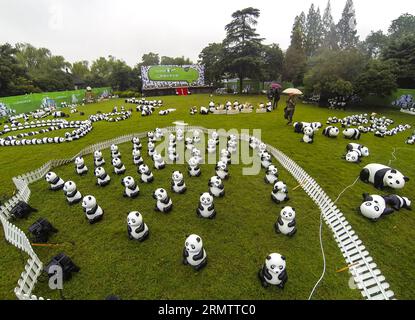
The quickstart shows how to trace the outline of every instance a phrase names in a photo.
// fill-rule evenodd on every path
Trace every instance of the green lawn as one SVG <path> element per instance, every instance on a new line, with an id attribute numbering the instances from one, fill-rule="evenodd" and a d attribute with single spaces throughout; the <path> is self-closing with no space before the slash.
<path id="1" fill-rule="evenodd" d="M 120 178 L 113 175 L 111 185 L 103 189 L 97 188 L 91 170 L 86 177 L 77 177 L 71 164 L 54 170 L 65 180 L 73 179 L 84 194 L 94 194 L 105 211 L 104 221 L 94 226 L 88 225 L 80 206 L 68 207 L 62 194 L 49 191 L 44 180 L 31 185 L 32 195 L 30 203 L 40 210 L 26 221 L 16 222 L 24 230 L 39 217 L 47 217 L 60 231 L 50 242 L 74 241 L 75 245 L 66 245 L 60 248 L 37 248 L 36 252 L 45 264 L 55 254 L 64 251 L 81 267 L 81 272 L 65 285 L 64 293 L 66 298 L 81 299 L 101 299 L 110 294 L 116 294 L 126 299 L 306 299 L 321 273 L 322 265 L 318 234 L 319 226 L 319 210 L 301 189 L 292 190 L 298 183 L 278 164 L 281 179 L 287 183 L 292 200 L 287 204 L 297 208 L 298 233 L 293 239 L 277 236 L 272 229 L 280 209 L 269 198 L 271 187 L 263 184 L 263 175 L 250 177 L 242 176 L 242 165 L 231 166 L 231 179 L 225 183 L 226 198 L 214 201 L 219 215 L 215 221 L 198 220 L 195 213 L 199 194 L 207 190 L 207 181 L 214 173 L 213 165 L 203 165 L 201 178 L 187 178 L 188 191 L 187 195 L 172 195 L 175 210 L 168 216 L 153 212 L 154 202 L 150 194 L 158 187 L 169 188 L 171 171 L 178 169 L 185 172 L 185 165 L 168 166 L 164 171 L 155 171 L 154 185 L 140 185 L 142 195 L 136 200 L 123 199 Z M 413 161 L 414 149 L 403 143 L 408 133 L 382 139 L 365 134 L 360 141 L 371 149 L 371 157 L 359 165 L 350 164 L 340 159 L 347 142 L 342 138 L 331 140 L 318 134 L 313 145 L 300 144 L 301 136 L 294 133 L 292 127 L 286 126 L 282 114 L 282 103 L 276 112 L 269 114 L 255 114 L 192 116 L 188 115 L 189 106 L 207 105 L 211 98 L 207 94 L 184 97 L 163 97 L 164 105 L 178 111 L 165 117 L 155 115 L 144 118 L 134 112 L 132 119 L 117 123 L 95 123 L 93 131 L 81 140 L 63 145 L 18 147 L 0 149 L 0 172 L 3 182 L 0 186 L 0 197 L 10 197 L 13 191 L 12 177 L 39 167 L 48 160 L 71 157 L 87 145 L 132 132 L 140 132 L 171 125 L 174 120 L 183 120 L 191 125 L 199 125 L 209 128 L 235 128 L 262 129 L 262 139 L 286 153 L 307 171 L 334 200 L 340 191 L 355 180 L 360 170 L 367 162 L 389 163 L 393 147 L 397 147 L 397 159 L 392 165 L 415 180 Z M 356 212 L 363 192 L 376 193 L 374 188 L 360 182 L 344 194 L 338 204 L 380 268 L 398 299 L 413 299 L 415 295 L 413 267 L 415 261 L 414 220 L 411 212 L 403 211 L 392 215 L 374 224 L 366 220 Z M 360 299 L 360 292 L 348 288 L 349 274 L 334 272 L 344 266 L 345 262 L 328 228 L 324 226 L 324 243 L 328 265 L 325 279 L 315 294 L 314 299 Z M 256 273 L 268 253 L 276 251 L 287 256 L 289 282 L 284 290 L 263 289 L 256 277 Z M 18 250 L 2 241 L 0 245 L 0 298 L 14 299 L 13 291 L 24 263 Z M 185 234 L 196 233 L 203 237 L 209 260 L 207 268 L 198 273 L 181 264 L 181 253 Z M 130 210 L 140 210 L 150 229 L 150 239 L 143 243 L 132 242 L 127 239 L 125 217 Z M 299 103 L 294 120 L 325 122 L 328 116 L 341 116 L 364 111 L 340 112 Z M 79 108 L 88 115 L 99 111 L 107 112 L 115 105 L 124 104 L 121 99 Z M 127 168 L 127 174 L 138 178 L 134 165 L 130 161 L 131 143 L 119 145 Z M 415 126 L 415 118 L 393 111 L 381 111 L 384 115 L 392 117 L 396 123 L 409 123 Z M 35 294 L 58 299 L 58 293 L 49 291 L 46 281 L 37 284 Z M 415 183 L 411 180 L 401 194 L 411 198 L 415 190 Z M 249 101 L 254 104 L 264 101 L 264 97 L 238 97 L 241 102 Z M 235 97 L 214 97 L 215 102 L 224 102 Z M 109 151 L 105 149 L 106 168 L 110 170 Z M 86 156 L 86 164 L 92 169 L 92 156 Z M 150 160 L 145 156 L 145 161 L 151 165 Z M 78 115 L 70 119 L 82 119 Z"/>

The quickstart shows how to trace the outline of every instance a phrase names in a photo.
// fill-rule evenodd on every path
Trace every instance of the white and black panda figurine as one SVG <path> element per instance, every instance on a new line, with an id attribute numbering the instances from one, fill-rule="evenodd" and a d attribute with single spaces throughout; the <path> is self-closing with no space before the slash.
<path id="1" fill-rule="evenodd" d="M 229 171 L 227 163 L 221 160 L 219 160 L 215 168 L 216 172 L 216 174 L 220 179 L 224 180 L 229 179 Z"/>
<path id="2" fill-rule="evenodd" d="M 215 197 L 223 197 L 225 194 L 224 186 L 221 179 L 217 176 L 212 176 L 214 177 L 211 177 L 208 183 L 209 189 L 211 194 Z"/>
<path id="3" fill-rule="evenodd" d="M 291 237 L 295 235 L 297 231 L 296 224 L 296 212 L 294 208 L 287 206 L 281 210 L 280 215 L 275 225 L 275 230 L 278 235 L 280 233 Z"/>
<path id="4" fill-rule="evenodd" d="M 213 154 L 216 153 L 216 141 L 212 139 L 209 139 L 208 142 L 207 151 L 209 154 Z"/>
<path id="5" fill-rule="evenodd" d="M 230 163 L 231 165 L 231 153 L 226 149 L 222 149 L 221 152 L 221 156 L 220 160 L 224 162 L 229 165 Z"/>
<path id="6" fill-rule="evenodd" d="M 166 190 L 162 188 L 160 188 L 155 190 L 153 194 L 153 198 L 157 200 L 156 202 L 155 211 L 159 211 L 165 213 L 167 213 L 171 211 L 173 207 L 173 204 L 171 199 L 168 195 Z"/>
<path id="7" fill-rule="evenodd" d="M 284 182 L 280 181 L 279 181 L 275 183 L 271 195 L 272 200 L 276 203 L 279 204 L 281 203 L 289 200 L 288 193 L 288 189 Z"/>
<path id="8" fill-rule="evenodd" d="M 118 175 L 121 175 L 125 173 L 126 169 L 120 158 L 113 158 L 112 160 L 112 164 L 114 168 L 114 173 Z"/>
<path id="9" fill-rule="evenodd" d="M 141 150 L 142 149 L 142 145 L 140 139 L 137 137 L 133 137 L 132 141 L 133 145 L 133 149 L 137 149 Z"/>
<path id="10" fill-rule="evenodd" d="M 339 129 L 337 127 L 331 126 L 329 126 L 324 129 L 322 134 L 327 137 L 334 138 L 336 138 L 339 134 Z"/>
<path id="11" fill-rule="evenodd" d="M 102 208 L 98 205 L 95 197 L 90 195 L 88 195 L 83 198 L 82 205 L 83 209 L 90 224 L 93 224 L 101 220 L 103 216 L 104 212 Z"/>
<path id="12" fill-rule="evenodd" d="M 82 176 L 83 175 L 87 174 L 88 170 L 87 166 L 85 164 L 83 157 L 77 157 L 75 160 L 75 167 L 77 174 Z"/>
<path id="13" fill-rule="evenodd" d="M 270 285 L 278 286 L 279 288 L 283 289 L 288 279 L 286 268 L 286 258 L 278 253 L 272 253 L 267 257 L 263 266 L 258 273 L 259 278 L 263 287 L 267 287 Z"/>
<path id="14" fill-rule="evenodd" d="M 200 133 L 200 131 L 198 130 L 194 130 L 193 133 L 193 144 L 197 144 L 201 142 Z"/>
<path id="15" fill-rule="evenodd" d="M 108 185 L 110 183 L 111 179 L 109 175 L 108 175 L 103 167 L 96 167 L 94 173 L 97 178 L 97 180 L 96 184 L 103 187 Z"/>
<path id="16" fill-rule="evenodd" d="M 347 162 L 354 163 L 360 163 L 362 155 L 360 151 L 356 150 L 354 150 L 347 152 L 347 153 L 344 157 L 344 158 Z"/>
<path id="17" fill-rule="evenodd" d="M 58 176 L 53 172 L 49 172 L 45 175 L 45 179 L 50 185 L 50 190 L 52 190 L 54 191 L 63 189 L 64 185 L 65 182 Z"/>
<path id="18" fill-rule="evenodd" d="M 193 157 L 191 157 L 188 162 L 188 172 L 189 176 L 194 177 L 199 177 L 201 174 L 201 170 L 199 166 L 199 162 L 197 158 Z"/>
<path id="19" fill-rule="evenodd" d="M 264 152 L 261 157 L 261 166 L 266 169 L 268 169 L 268 168 L 272 163 L 272 158 L 270 154 L 268 152 Z"/>
<path id="20" fill-rule="evenodd" d="M 151 171 L 147 165 L 143 164 L 141 165 L 140 165 L 138 169 L 138 173 L 140 174 L 140 181 L 144 183 L 150 183 L 154 181 L 154 177 Z"/>
<path id="21" fill-rule="evenodd" d="M 214 130 L 211 134 L 211 139 L 215 141 L 216 145 L 219 145 L 220 140 L 219 139 L 219 134 L 215 131 Z"/>
<path id="22" fill-rule="evenodd" d="M 216 215 L 216 211 L 214 205 L 214 199 L 211 194 L 206 192 L 206 193 L 201 194 L 200 198 L 199 205 L 196 211 L 198 217 L 210 219 L 214 219 Z"/>
<path id="23" fill-rule="evenodd" d="M 267 169 L 266 171 L 266 175 L 264 179 L 265 183 L 274 185 L 278 180 L 278 170 L 274 165 L 270 165 Z"/>
<path id="24" fill-rule="evenodd" d="M 356 150 L 360 152 L 363 157 L 367 157 L 370 155 L 369 150 L 368 148 L 362 145 L 355 143 L 350 143 L 346 146 L 346 150 L 347 152 Z"/>
<path id="25" fill-rule="evenodd" d="M 393 209 L 387 207 L 385 199 L 381 196 L 377 195 L 370 195 L 366 193 L 363 196 L 363 202 L 360 207 L 360 211 L 362 215 L 369 219 L 373 221 L 378 221 L 382 216 L 387 215 L 393 213 Z"/>
<path id="26" fill-rule="evenodd" d="M 402 196 L 392 194 L 392 195 L 383 196 L 383 197 L 385 200 L 386 204 L 396 211 L 398 211 L 403 208 L 408 210 L 412 210 L 411 205 L 411 201 L 406 197 L 400 197 Z"/>
<path id="27" fill-rule="evenodd" d="M 104 165 L 105 164 L 105 160 L 102 155 L 102 152 L 100 150 L 96 150 L 94 153 L 94 166 L 96 167 L 100 167 Z"/>
<path id="28" fill-rule="evenodd" d="M 123 196 L 125 197 L 132 198 L 136 198 L 139 194 L 140 191 L 138 186 L 135 182 L 134 178 L 130 176 L 127 176 L 122 179 L 121 183 L 125 188 L 125 190 Z"/>
<path id="29" fill-rule="evenodd" d="M 183 250 L 183 264 L 192 266 L 195 270 L 199 271 L 200 270 L 207 265 L 207 255 L 205 250 L 203 246 L 203 242 L 200 236 L 193 234 L 188 236 L 185 242 L 185 246 Z"/>
<path id="30" fill-rule="evenodd" d="M 121 158 L 121 152 L 120 154 L 119 149 L 117 145 L 113 144 L 110 146 L 111 154 L 111 155 L 113 159 L 116 158 Z"/>
<path id="31" fill-rule="evenodd" d="M 314 131 L 312 127 L 308 126 L 306 127 L 304 127 L 303 130 L 304 134 L 302 140 L 301 138 L 301 142 L 307 143 L 308 144 L 312 144 L 314 141 Z"/>
<path id="32" fill-rule="evenodd" d="M 172 180 L 171 185 L 172 191 L 179 194 L 183 194 L 186 192 L 187 188 L 185 183 L 183 174 L 179 171 L 174 171 L 172 174 Z"/>
<path id="33" fill-rule="evenodd" d="M 133 163 L 138 166 L 144 163 L 144 161 L 141 155 L 141 153 L 140 149 L 136 148 L 132 150 L 133 162 Z"/>
<path id="34" fill-rule="evenodd" d="M 165 168 L 165 162 L 160 154 L 156 153 L 154 153 L 153 158 L 154 164 L 154 168 L 157 170 L 161 170 Z"/>
<path id="35" fill-rule="evenodd" d="M 360 179 L 364 182 L 373 184 L 375 188 L 382 190 L 386 187 L 396 189 L 400 189 L 404 188 L 405 184 L 410 179 L 398 171 L 387 166 L 379 164 L 370 164 L 363 168 L 360 174 Z"/>
<path id="36" fill-rule="evenodd" d="M 147 226 L 143 221 L 143 218 L 141 214 L 137 211 L 133 211 L 128 214 L 127 221 L 127 228 L 128 236 L 130 240 L 137 240 L 141 242 L 147 239 L 149 235 L 149 230 Z"/>
<path id="37" fill-rule="evenodd" d="M 354 128 L 349 128 L 345 130 L 344 129 L 343 134 L 346 139 L 355 140 L 359 140 L 361 136 L 361 134 L 359 130 Z"/>
<path id="38" fill-rule="evenodd" d="M 148 151 L 147 153 L 149 157 L 153 157 L 153 155 L 154 155 L 156 151 L 155 150 L 155 143 L 151 141 L 149 142 L 148 143 Z"/>
<path id="39" fill-rule="evenodd" d="M 80 192 L 77 189 L 77 188 L 76 184 L 72 181 L 66 181 L 64 185 L 63 190 L 68 202 L 70 205 L 78 203 L 82 200 L 82 196 Z"/>

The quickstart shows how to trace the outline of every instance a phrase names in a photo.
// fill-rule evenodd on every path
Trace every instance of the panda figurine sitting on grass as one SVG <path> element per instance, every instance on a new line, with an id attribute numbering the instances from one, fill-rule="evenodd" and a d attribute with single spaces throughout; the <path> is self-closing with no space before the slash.
<path id="1" fill-rule="evenodd" d="M 122 162 L 120 158 L 113 158 L 112 160 L 112 164 L 114 168 L 114 173 L 118 175 L 121 175 L 125 173 L 126 169 Z"/>
<path id="2" fill-rule="evenodd" d="M 201 168 L 200 170 L 198 159 L 197 159 L 194 157 L 193 157 L 189 159 L 188 164 L 188 172 L 189 176 L 194 177 L 199 177 L 201 174 Z"/>
<path id="3" fill-rule="evenodd" d="M 133 145 L 133 149 L 137 149 L 141 150 L 142 149 L 142 145 L 140 139 L 137 137 L 133 137 L 132 141 Z"/>
<path id="4" fill-rule="evenodd" d="M 186 192 L 187 188 L 185 183 L 183 174 L 179 171 L 174 171 L 172 174 L 172 180 L 171 185 L 172 191 L 179 194 L 183 194 Z"/>
<path id="5" fill-rule="evenodd" d="M 210 154 L 216 153 L 216 144 L 215 140 L 211 139 L 208 140 L 207 152 Z"/>
<path id="6" fill-rule="evenodd" d="M 281 181 L 279 181 L 275 183 L 271 195 L 272 200 L 276 203 L 279 204 L 286 201 L 289 201 L 288 193 L 288 189 L 285 183 Z"/>
<path id="7" fill-rule="evenodd" d="M 135 182 L 133 177 L 129 176 L 122 178 L 121 184 L 126 188 L 123 195 L 124 197 L 135 198 L 138 196 L 140 191 L 138 186 Z"/>
<path id="8" fill-rule="evenodd" d="M 154 142 L 148 142 L 148 147 L 147 145 L 148 151 L 147 153 L 149 157 L 153 157 L 153 155 L 154 155 L 156 151 L 155 150 L 155 146 Z"/>
<path id="9" fill-rule="evenodd" d="M 266 169 L 268 169 L 268 168 L 272 163 L 272 159 L 271 155 L 267 152 L 266 152 L 262 154 L 261 159 L 261 166 Z"/>
<path id="10" fill-rule="evenodd" d="M 97 181 L 96 184 L 103 187 L 108 185 L 110 183 L 111 179 L 109 175 L 108 175 L 103 167 L 97 167 L 94 172 L 96 177 L 97 177 Z"/>
<path id="11" fill-rule="evenodd" d="M 291 237 L 295 235 L 297 231 L 296 224 L 296 213 L 294 208 L 290 207 L 287 206 L 281 210 L 280 215 L 275 225 L 275 230 L 278 235 L 280 233 Z"/>
<path id="12" fill-rule="evenodd" d="M 78 175 L 84 175 L 88 173 L 88 169 L 86 165 L 85 164 L 83 157 L 77 157 L 75 160 L 75 168 Z"/>
<path id="13" fill-rule="evenodd" d="M 150 183 L 154 181 L 154 177 L 151 171 L 147 165 L 143 164 L 141 165 L 140 165 L 138 169 L 138 173 L 140 174 L 140 181 L 144 183 Z"/>
<path id="14" fill-rule="evenodd" d="M 226 149 L 222 149 L 221 152 L 221 156 L 220 160 L 224 162 L 229 165 L 230 163 L 231 165 L 231 153 Z"/>
<path id="15" fill-rule="evenodd" d="M 102 155 L 102 152 L 100 150 L 96 150 L 94 153 L 94 163 L 95 167 L 100 167 L 104 165 L 105 164 L 105 160 Z"/>
<path id="16" fill-rule="evenodd" d="M 219 160 L 215 168 L 216 172 L 216 174 L 219 178 L 223 180 L 228 179 L 229 179 L 229 170 L 226 162 Z"/>
<path id="17" fill-rule="evenodd" d="M 339 129 L 336 127 L 332 126 L 328 126 L 323 130 L 323 134 L 324 136 L 332 138 L 336 138 L 339 134 Z"/>
<path id="18" fill-rule="evenodd" d="M 214 197 L 223 197 L 225 194 L 224 186 L 221 179 L 217 176 L 212 176 L 208 183 L 208 184 L 210 192 Z"/>
<path id="19" fill-rule="evenodd" d="M 119 149 L 117 145 L 113 144 L 110 146 L 111 154 L 112 158 L 121 158 L 121 152 L 120 154 Z"/>
<path id="20" fill-rule="evenodd" d="M 156 153 L 153 155 L 154 167 L 157 170 L 161 170 L 165 168 L 165 163 L 161 155 L 157 153 Z"/>
<path id="21" fill-rule="evenodd" d="M 144 163 L 144 161 L 141 155 L 141 153 L 140 149 L 136 148 L 132 150 L 133 162 L 133 163 L 138 166 Z"/>
<path id="22" fill-rule="evenodd" d="M 405 184 L 410 179 L 398 171 L 387 166 L 379 164 L 370 164 L 363 168 L 360 174 L 360 179 L 364 182 L 373 184 L 375 188 L 382 190 L 386 187 L 396 189 L 400 189 L 404 188 Z"/>
<path id="23" fill-rule="evenodd" d="M 347 152 L 352 151 L 356 151 L 360 152 L 363 157 L 367 157 L 370 155 L 369 150 L 368 148 L 362 145 L 355 143 L 350 143 L 346 146 L 346 150 Z"/>
<path id="24" fill-rule="evenodd" d="M 199 271 L 207 265 L 207 255 L 205 250 L 203 247 L 203 243 L 202 238 L 197 235 L 193 234 L 188 236 L 185 242 L 185 246 L 183 250 L 183 264 L 192 266 L 195 270 Z"/>
<path id="25" fill-rule="evenodd" d="M 359 130 L 354 128 L 350 128 L 343 131 L 343 134 L 346 139 L 355 140 L 359 140 L 361 136 L 361 134 Z"/>
<path id="26" fill-rule="evenodd" d="M 314 130 L 309 126 L 305 127 L 304 127 L 303 131 L 304 133 L 303 137 L 300 141 L 308 144 L 312 144 L 314 141 Z"/>
<path id="27" fill-rule="evenodd" d="M 153 198 L 157 200 L 156 202 L 155 211 L 163 212 L 164 213 L 168 213 L 172 210 L 173 206 L 171 198 L 168 195 L 166 190 L 162 188 L 160 188 L 155 190 L 153 194 Z"/>
<path id="28" fill-rule="evenodd" d="M 214 199 L 211 194 L 206 192 L 206 193 L 201 194 L 199 203 L 198 207 L 196 211 L 197 215 L 201 218 L 214 219 L 216 215 L 216 211 L 214 205 Z"/>
<path id="29" fill-rule="evenodd" d="M 137 241 L 142 242 L 145 240 L 149 237 L 149 230 L 147 226 L 143 221 L 143 218 L 141 214 L 137 211 L 133 211 L 128 214 L 127 221 L 127 228 L 128 236 L 130 240 L 139 240 Z"/>
<path id="30" fill-rule="evenodd" d="M 77 188 L 76 184 L 72 181 L 68 181 L 64 183 L 63 191 L 67 199 L 68 204 L 72 205 L 78 203 L 82 200 L 82 196 L 80 192 L 77 189 Z"/>
<path id="31" fill-rule="evenodd" d="M 59 190 L 63 189 L 64 185 L 65 182 L 58 176 L 53 172 L 49 172 L 45 175 L 45 179 L 50 185 L 50 190 L 56 191 Z"/>
<path id="32" fill-rule="evenodd" d="M 82 205 L 83 209 L 90 224 L 93 224 L 101 220 L 103 217 L 104 212 L 102 208 L 98 205 L 95 197 L 90 195 L 83 197 Z"/>
<path id="33" fill-rule="evenodd" d="M 286 258 L 278 253 L 272 253 L 267 257 L 263 266 L 258 273 L 259 278 L 263 287 L 267 287 L 271 285 L 276 286 L 283 289 L 288 279 L 286 268 Z"/>
<path id="34" fill-rule="evenodd" d="M 273 165 L 271 165 L 267 168 L 266 172 L 266 176 L 264 178 L 265 183 L 274 185 L 278 180 L 278 169 Z"/>

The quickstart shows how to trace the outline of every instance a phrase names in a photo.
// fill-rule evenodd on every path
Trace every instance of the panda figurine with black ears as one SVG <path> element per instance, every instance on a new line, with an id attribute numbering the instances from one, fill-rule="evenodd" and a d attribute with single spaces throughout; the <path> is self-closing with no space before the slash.
<path id="1" fill-rule="evenodd" d="M 224 186 L 221 179 L 217 176 L 212 176 L 208 183 L 208 184 L 210 192 L 214 197 L 224 197 L 225 193 Z"/>
<path id="2" fill-rule="evenodd" d="M 271 165 L 267 168 L 266 172 L 266 176 L 264 178 L 265 183 L 274 185 L 278 180 L 278 169 L 273 165 Z"/>
<path id="3" fill-rule="evenodd" d="M 82 205 L 83 209 L 90 224 L 93 224 L 101 220 L 103 217 L 104 212 L 102 208 L 98 205 L 95 197 L 90 195 L 88 195 L 83 198 Z"/>
<path id="4" fill-rule="evenodd" d="M 227 163 L 221 160 L 219 160 L 215 168 L 216 172 L 216 174 L 220 179 L 225 180 L 229 179 L 229 171 Z"/>
<path id="5" fill-rule="evenodd" d="M 363 157 L 367 157 L 370 155 L 369 150 L 368 148 L 362 145 L 355 143 L 349 143 L 346 147 L 346 151 L 348 152 L 352 151 L 356 151 L 360 152 Z"/>
<path id="6" fill-rule="evenodd" d="M 362 215 L 369 219 L 373 221 L 378 221 L 382 216 L 387 215 L 393 213 L 393 209 L 387 207 L 385 199 L 381 196 L 377 195 L 370 195 L 366 193 L 363 196 L 363 202 L 360 207 L 360 211 Z"/>
<path id="7" fill-rule="evenodd" d="M 59 190 L 63 189 L 64 185 L 65 182 L 58 176 L 53 172 L 49 172 L 45 175 L 45 179 L 50 185 L 50 190 L 56 191 Z"/>
<path id="8" fill-rule="evenodd" d="M 187 188 L 185 183 L 183 174 L 179 171 L 174 171 L 172 174 L 171 188 L 173 192 L 180 194 L 184 194 L 186 192 Z"/>
<path id="9" fill-rule="evenodd" d="M 300 141 L 308 144 L 312 144 L 314 141 L 314 131 L 312 127 L 308 126 L 306 127 L 304 127 L 303 131 L 304 133 L 303 137 Z"/>
<path id="10" fill-rule="evenodd" d="M 141 165 L 140 165 L 138 169 L 138 173 L 140 174 L 140 181 L 144 183 L 150 183 L 154 181 L 154 177 L 151 171 L 147 165 L 143 164 Z"/>
<path id="11" fill-rule="evenodd" d="M 121 175 L 125 173 L 126 169 L 120 158 L 113 158 L 112 160 L 112 164 L 114 168 L 114 173 L 118 175 Z"/>
<path id="12" fill-rule="evenodd" d="M 116 158 L 121 158 L 121 152 L 120 154 L 119 149 L 117 145 L 113 144 L 110 146 L 111 154 L 111 155 L 113 159 Z"/>
<path id="13" fill-rule="evenodd" d="M 133 159 L 133 163 L 138 166 L 144 163 L 144 161 L 141 155 L 141 153 L 140 149 L 136 148 L 134 148 L 132 152 Z"/>
<path id="14" fill-rule="evenodd" d="M 82 200 L 82 196 L 80 192 L 77 189 L 76 183 L 72 181 L 68 181 L 64 183 L 63 191 L 69 204 L 72 205 L 78 203 Z"/>
<path id="15" fill-rule="evenodd" d="M 199 203 L 198 207 L 196 211 L 198 217 L 210 219 L 214 219 L 216 215 L 216 211 L 214 205 L 214 199 L 211 194 L 206 192 L 206 193 L 201 194 Z"/>
<path id="16" fill-rule="evenodd" d="M 102 152 L 100 150 L 96 150 L 94 153 L 94 163 L 95 167 L 100 167 L 104 165 L 105 164 L 105 160 L 102 155 Z"/>
<path id="17" fill-rule="evenodd" d="M 354 128 L 350 128 L 343 131 L 343 134 L 346 139 L 355 140 L 359 140 L 361 136 L 361 134 L 359 130 Z"/>
<path id="18" fill-rule="evenodd" d="M 370 164 L 363 168 L 360 174 L 360 179 L 364 182 L 373 184 L 375 188 L 382 190 L 386 187 L 396 189 L 400 189 L 404 188 L 405 184 L 410 179 L 395 169 L 379 164 Z"/>
<path id="19" fill-rule="evenodd" d="M 189 176 L 194 177 L 199 177 L 201 174 L 201 170 L 199 166 L 199 162 L 197 158 L 193 157 L 191 157 L 188 162 L 188 172 Z"/>
<path id="20" fill-rule="evenodd" d="M 154 168 L 157 170 L 161 170 L 165 168 L 165 162 L 160 154 L 156 153 L 154 153 L 153 158 L 154 164 Z"/>
<path id="21" fill-rule="evenodd" d="M 97 180 L 96 184 L 102 187 L 106 186 L 110 183 L 111 179 L 109 175 L 108 175 L 103 167 L 96 167 L 94 173 L 97 178 Z"/>
<path id="22" fill-rule="evenodd" d="M 75 168 L 78 175 L 84 175 L 88 173 L 88 169 L 86 165 L 85 164 L 83 157 L 77 157 L 74 162 L 75 162 Z"/>
<path id="23" fill-rule="evenodd" d="M 280 215 L 275 225 L 275 230 L 277 234 L 282 234 L 291 237 L 295 235 L 297 231 L 296 224 L 296 213 L 294 208 L 287 206 L 281 210 Z"/>
<path id="24" fill-rule="evenodd" d="M 132 198 L 136 198 L 139 194 L 140 191 L 138 186 L 135 182 L 134 178 L 130 176 L 127 176 L 122 179 L 121 183 L 125 188 L 125 190 L 123 196 L 125 197 Z"/>
<path id="25" fill-rule="evenodd" d="M 203 242 L 200 236 L 193 234 L 188 236 L 185 242 L 185 246 L 183 250 L 183 264 L 192 266 L 195 270 L 199 271 L 207 265 L 207 255 L 205 250 L 203 246 Z"/>
<path id="26" fill-rule="evenodd" d="M 272 158 L 270 154 L 268 152 L 264 152 L 261 157 L 261 166 L 266 169 L 268 169 L 268 168 L 272 163 Z"/>
<path id="27" fill-rule="evenodd" d="M 130 240 L 139 240 L 137 241 L 142 242 L 145 240 L 149 237 L 149 230 L 147 226 L 143 221 L 143 218 L 141 214 L 137 211 L 133 211 L 128 214 L 127 221 L 127 228 L 128 236 Z"/>
<path id="28" fill-rule="evenodd" d="M 140 139 L 137 137 L 133 137 L 132 141 L 133 145 L 133 149 L 137 149 L 141 150 L 142 149 L 142 145 Z"/>
<path id="29" fill-rule="evenodd" d="M 279 181 L 274 184 L 273 192 L 272 190 L 271 196 L 272 200 L 276 203 L 279 204 L 286 201 L 289 201 L 288 193 L 288 189 L 285 183 L 281 181 Z"/>
<path id="30" fill-rule="evenodd" d="M 148 149 L 147 153 L 149 157 L 153 157 L 153 155 L 154 155 L 156 151 L 155 150 L 155 146 L 154 142 L 149 141 L 147 147 L 148 148 L 147 151 Z"/>
<path id="31" fill-rule="evenodd" d="M 336 138 L 339 134 L 339 129 L 337 127 L 331 126 L 329 126 L 325 128 L 322 133 L 325 136 L 331 138 Z"/>
<path id="32" fill-rule="evenodd" d="M 164 213 L 168 213 L 172 210 L 173 206 L 172 200 L 171 199 L 168 195 L 166 190 L 162 188 L 160 188 L 155 190 L 153 194 L 153 198 L 157 200 L 156 202 L 155 211 L 163 212 Z"/>
<path id="33" fill-rule="evenodd" d="M 288 279 L 286 268 L 286 258 L 278 253 L 272 253 L 267 257 L 263 266 L 258 273 L 259 278 L 263 287 L 267 287 L 271 285 L 276 286 L 283 289 Z"/>

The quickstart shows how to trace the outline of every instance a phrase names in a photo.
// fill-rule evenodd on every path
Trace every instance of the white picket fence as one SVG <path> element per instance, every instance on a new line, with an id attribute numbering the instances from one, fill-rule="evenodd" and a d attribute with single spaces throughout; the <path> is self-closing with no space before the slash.
<path id="1" fill-rule="evenodd" d="M 389 285 L 370 255 L 341 212 L 314 179 L 292 160 L 279 150 L 271 146 L 267 146 L 268 150 L 287 171 L 291 173 L 305 191 L 321 210 L 325 221 L 332 231 L 335 239 L 348 265 L 354 265 L 350 269 L 356 284 L 365 298 L 370 300 L 393 299 L 395 294 L 389 289 Z M 8 221 L 11 217 L 10 211 L 18 201 L 22 200 L 26 202 L 30 199 L 30 190 L 28 185 L 43 178 L 45 174 L 53 168 L 72 162 L 76 157 L 90 154 L 97 150 L 102 150 L 108 148 L 113 144 L 120 144 L 129 141 L 134 137 L 144 138 L 147 134 L 146 132 L 130 134 L 88 146 L 70 159 L 51 160 L 38 169 L 12 179 L 18 192 L 0 208 L 0 219 L 2 223 L 6 240 L 30 256 L 27 262 L 14 291 L 19 300 L 45 300 L 41 298 L 31 294 L 43 267 L 42 263 L 37 256 L 24 232 Z M 186 131 L 198 130 L 208 134 L 208 128 L 187 126 L 182 128 Z M 164 133 L 174 132 L 178 127 L 168 127 L 163 129 Z M 249 135 L 240 135 L 240 140 L 249 141 Z"/>

